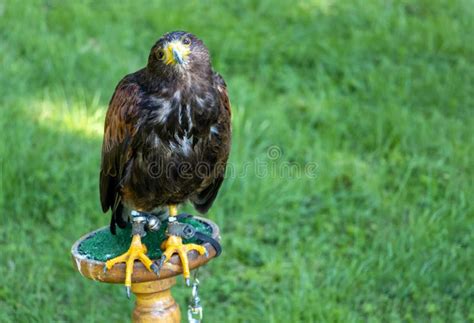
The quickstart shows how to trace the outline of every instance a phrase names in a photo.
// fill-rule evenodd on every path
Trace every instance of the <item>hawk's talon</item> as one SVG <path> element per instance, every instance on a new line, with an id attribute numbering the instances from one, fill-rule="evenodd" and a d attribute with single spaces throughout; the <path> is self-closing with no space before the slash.
<path id="1" fill-rule="evenodd" d="M 159 264 L 159 265 L 160 270 L 164 264 L 165 263 L 167 259 L 165 255 L 164 254 L 160 257 Z"/>
<path id="2" fill-rule="evenodd" d="M 190 273 L 189 262 L 187 253 L 193 250 L 197 251 L 200 255 L 204 255 L 207 251 L 206 248 L 200 245 L 189 243 L 191 244 L 183 244 L 181 237 L 173 235 L 169 235 L 168 239 L 162 243 L 163 255 L 160 262 L 165 262 L 170 259 L 173 254 L 177 253 L 181 261 L 182 266 L 183 276 L 186 282 L 186 285 L 188 285 L 188 281 L 190 277 Z"/>
<path id="3" fill-rule="evenodd" d="M 166 257 L 163 255 L 162 255 L 159 260 L 154 262 L 153 265 L 156 267 L 157 271 L 155 271 L 155 272 L 159 278 L 160 276 L 160 272 L 162 268 L 165 261 L 166 261 Z"/>
<path id="4" fill-rule="evenodd" d="M 146 256 L 147 250 L 146 246 L 142 244 L 140 235 L 138 234 L 133 236 L 129 249 L 123 254 L 119 256 L 112 259 L 106 261 L 105 265 L 104 270 L 110 270 L 115 264 L 120 263 L 125 263 L 125 284 L 127 295 L 130 299 L 130 288 L 132 284 L 132 277 L 134 266 L 135 260 L 139 260 L 150 271 L 154 271 L 153 267 L 153 262 Z"/>
<path id="5" fill-rule="evenodd" d="M 191 283 L 190 278 L 186 278 L 185 281 L 186 286 L 189 287 L 191 286 Z"/>
<path id="6" fill-rule="evenodd" d="M 150 268 L 159 278 L 160 274 L 160 267 L 154 263 L 150 266 Z"/>
<path id="7" fill-rule="evenodd" d="M 106 265 L 107 264 L 104 264 L 103 269 L 103 273 L 107 273 L 108 269 Z"/>

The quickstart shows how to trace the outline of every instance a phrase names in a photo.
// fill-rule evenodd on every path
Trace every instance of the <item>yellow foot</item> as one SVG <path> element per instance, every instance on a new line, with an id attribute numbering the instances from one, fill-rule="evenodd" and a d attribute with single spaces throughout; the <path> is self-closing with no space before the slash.
<path id="1" fill-rule="evenodd" d="M 206 248 L 200 245 L 194 244 L 182 244 L 182 238 L 178 236 L 170 235 L 167 240 L 162 243 L 161 247 L 164 251 L 159 263 L 159 268 L 161 268 L 164 263 L 169 260 L 174 253 L 178 254 L 182 264 L 183 275 L 185 279 L 187 285 L 190 286 L 190 272 L 188 259 L 187 252 L 192 250 L 196 250 L 200 255 L 208 254 Z"/>
<path id="2" fill-rule="evenodd" d="M 140 235 L 137 234 L 133 236 L 131 244 L 127 252 L 115 258 L 108 260 L 105 264 L 104 271 L 109 270 L 116 264 L 124 262 L 126 265 L 126 271 L 125 284 L 127 295 L 130 298 L 131 279 L 133 271 L 134 261 L 137 260 L 141 261 L 148 270 L 154 272 L 159 276 L 159 270 L 158 266 L 151 261 L 146 255 L 147 249 L 145 245 L 141 243 Z"/>

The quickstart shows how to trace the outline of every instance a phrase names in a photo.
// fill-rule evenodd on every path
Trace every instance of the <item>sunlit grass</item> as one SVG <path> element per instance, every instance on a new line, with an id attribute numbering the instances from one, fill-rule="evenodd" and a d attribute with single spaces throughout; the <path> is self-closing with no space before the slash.
<path id="1" fill-rule="evenodd" d="M 35 117 L 38 122 L 43 126 L 47 128 L 52 128 L 64 132 L 69 132 L 90 139 L 101 139 L 103 134 L 104 117 L 106 109 L 103 105 L 99 106 L 97 102 L 93 103 L 88 107 L 84 104 L 76 103 L 68 104 L 63 101 L 56 102 L 45 100 L 43 100 L 32 104 L 32 108 L 39 112 Z"/>

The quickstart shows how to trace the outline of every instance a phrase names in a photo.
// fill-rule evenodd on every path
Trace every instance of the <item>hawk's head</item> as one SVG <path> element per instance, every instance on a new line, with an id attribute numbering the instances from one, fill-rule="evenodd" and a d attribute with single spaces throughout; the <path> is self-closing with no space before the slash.
<path id="1" fill-rule="evenodd" d="M 192 34 L 182 31 L 176 31 L 165 34 L 155 43 L 150 52 L 148 63 L 148 67 L 154 72 L 160 75 L 174 76 L 175 75 L 196 72 L 204 70 L 211 70 L 210 61 L 210 56 L 208 50 L 201 40 Z"/>

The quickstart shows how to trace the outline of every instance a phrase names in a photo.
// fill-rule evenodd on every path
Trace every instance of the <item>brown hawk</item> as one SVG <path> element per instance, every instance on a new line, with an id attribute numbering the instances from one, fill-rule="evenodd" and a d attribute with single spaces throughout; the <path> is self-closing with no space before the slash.
<path id="1" fill-rule="evenodd" d="M 190 201 L 199 212 L 204 213 L 211 207 L 223 182 L 226 163 L 229 155 L 231 136 L 231 111 L 225 82 L 221 76 L 212 69 L 209 52 L 201 40 L 187 32 L 178 31 L 166 34 L 157 41 L 151 49 L 146 67 L 124 77 L 117 86 L 110 102 L 105 121 L 100 177 L 100 195 L 103 212 L 112 211 L 110 229 L 115 235 L 116 225 L 124 228 L 131 219 L 130 211 L 150 213 L 158 212 L 165 207 L 169 208 L 170 222 L 177 213 L 177 205 Z M 146 255 L 146 248 L 141 242 L 141 234 L 134 234 L 129 251 L 123 255 L 107 261 L 106 268 L 110 269 L 116 263 L 127 262 L 125 286 L 130 287 L 134 259 L 140 260 L 149 270 L 157 271 L 157 266 Z M 165 262 L 175 252 L 179 254 L 183 267 L 184 278 L 190 278 L 186 251 L 195 250 L 202 254 L 206 251 L 202 246 L 182 243 L 181 237 L 169 235 L 163 246 Z"/>

